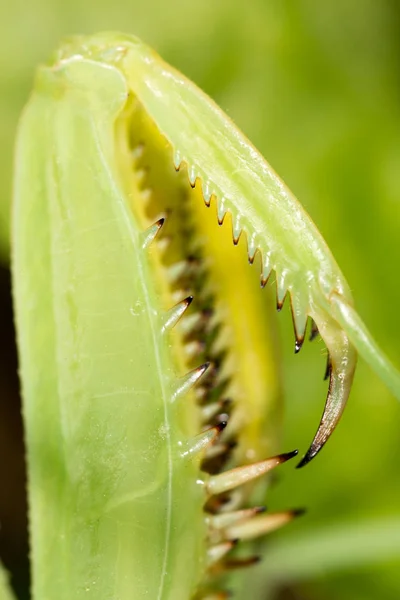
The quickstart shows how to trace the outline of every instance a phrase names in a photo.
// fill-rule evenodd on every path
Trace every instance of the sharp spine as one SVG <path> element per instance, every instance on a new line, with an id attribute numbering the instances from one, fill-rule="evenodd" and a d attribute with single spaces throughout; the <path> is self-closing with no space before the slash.
<path id="1" fill-rule="evenodd" d="M 224 529 L 233 525 L 239 523 L 252 519 L 256 515 L 260 514 L 266 511 L 266 507 L 262 506 L 256 507 L 229 512 L 212 515 L 207 518 L 207 522 L 210 527 L 214 529 Z"/>
<path id="2" fill-rule="evenodd" d="M 162 333 L 169 329 L 173 328 L 176 324 L 181 318 L 192 302 L 193 300 L 193 296 L 188 296 L 183 300 L 178 303 L 168 311 L 164 317 L 164 322 L 162 328 Z"/>
<path id="3" fill-rule="evenodd" d="M 220 424 L 205 431 L 198 435 L 189 442 L 187 444 L 185 451 L 181 453 L 181 456 L 185 458 L 190 458 L 196 456 L 204 451 L 215 442 L 219 434 L 226 425 L 226 422 Z"/>
<path id="4" fill-rule="evenodd" d="M 272 271 L 271 256 L 268 254 L 266 254 L 263 259 L 263 263 L 261 276 L 260 279 L 261 282 L 261 286 L 263 289 L 266 285 L 270 277 Z"/>
<path id="5" fill-rule="evenodd" d="M 210 207 L 211 201 L 212 192 L 211 190 L 210 183 L 208 182 L 204 182 L 202 190 L 203 198 L 205 203 L 207 207 Z"/>
<path id="6" fill-rule="evenodd" d="M 224 494 L 217 496 L 212 496 L 206 501 L 205 506 L 205 510 L 210 512 L 214 514 L 218 512 L 232 512 L 239 509 L 243 504 L 244 500 L 244 496 L 241 489 L 237 489 L 228 494 Z"/>
<path id="7" fill-rule="evenodd" d="M 186 375 L 179 380 L 175 390 L 172 395 L 172 401 L 174 401 L 178 398 L 182 396 L 192 388 L 201 377 L 202 377 L 209 367 L 211 363 L 207 362 L 186 374 Z"/>
<path id="8" fill-rule="evenodd" d="M 217 401 L 203 406 L 201 410 L 202 414 L 202 418 L 204 423 L 208 423 L 214 417 L 224 409 L 224 402 L 222 401 Z"/>
<path id="9" fill-rule="evenodd" d="M 275 467 L 295 456 L 298 452 L 297 449 L 296 451 L 279 455 L 253 464 L 235 468 L 233 469 L 211 477 L 206 485 L 207 489 L 210 495 L 214 494 L 219 494 L 235 488 L 247 482 L 257 478 L 263 475 Z"/>
<path id="10" fill-rule="evenodd" d="M 168 248 L 170 244 L 171 240 L 170 237 L 166 236 L 165 236 L 157 242 L 157 247 L 160 254 L 164 254 Z"/>
<path id="11" fill-rule="evenodd" d="M 247 250 L 248 254 L 248 260 L 250 264 L 254 264 L 255 255 L 257 251 L 257 248 L 256 239 L 253 234 L 253 236 L 249 238 L 249 235 L 248 238 L 248 246 Z"/>
<path id="12" fill-rule="evenodd" d="M 196 328 L 203 318 L 202 313 L 197 312 L 187 316 L 179 322 L 179 327 L 184 337 L 185 336 L 192 332 Z"/>
<path id="13" fill-rule="evenodd" d="M 222 225 L 225 217 L 226 215 L 227 210 L 225 206 L 225 202 L 224 198 L 222 198 L 218 200 L 217 205 L 217 216 L 219 225 Z"/>
<path id="14" fill-rule="evenodd" d="M 295 345 L 295 354 L 299 353 L 300 349 L 301 350 L 304 340 L 304 338 L 297 338 L 296 336 Z"/>
<path id="15" fill-rule="evenodd" d="M 147 169 L 143 168 L 141 168 L 135 171 L 135 178 L 139 184 L 144 181 L 145 178 L 147 173 Z"/>
<path id="16" fill-rule="evenodd" d="M 194 188 L 196 183 L 197 175 L 194 164 L 188 170 L 188 174 L 189 182 L 192 188 Z"/>
<path id="17" fill-rule="evenodd" d="M 176 171 L 179 171 L 181 166 L 182 160 L 181 154 L 179 150 L 175 150 L 173 156 L 173 160 L 174 166 Z"/>
<path id="18" fill-rule="evenodd" d="M 205 462 L 213 459 L 220 455 L 226 453 L 229 448 L 230 447 L 226 444 L 220 443 L 212 446 L 208 448 L 204 458 Z"/>
<path id="19" fill-rule="evenodd" d="M 186 260 L 175 262 L 175 263 L 166 268 L 166 275 L 168 280 L 172 283 L 178 282 L 187 271 L 189 266 Z"/>
<path id="20" fill-rule="evenodd" d="M 237 541 L 233 540 L 234 541 L 229 541 L 209 547 L 207 551 L 207 563 L 209 567 L 213 565 L 220 560 L 236 545 Z"/>
<path id="21" fill-rule="evenodd" d="M 225 530 L 225 536 L 229 539 L 235 539 L 248 540 L 259 537 L 278 529 L 288 523 L 301 513 L 298 511 L 291 511 L 289 510 L 254 518 L 241 523 L 234 524 Z"/>
<path id="22" fill-rule="evenodd" d="M 245 568 L 257 564 L 262 560 L 260 556 L 255 555 L 247 558 L 234 558 L 224 561 L 222 565 L 225 570 L 232 570 L 241 568 Z"/>
<path id="23" fill-rule="evenodd" d="M 138 143 L 135 148 L 132 149 L 131 154 L 132 159 L 135 163 L 143 156 L 144 152 L 144 147 L 143 143 Z"/>
<path id="24" fill-rule="evenodd" d="M 140 191 L 141 198 L 144 204 L 145 203 L 149 203 L 152 197 L 152 190 L 148 187 Z"/>
<path id="25" fill-rule="evenodd" d="M 240 218 L 238 215 L 233 223 L 232 221 L 232 228 L 233 244 L 236 245 L 240 242 L 239 241 L 242 231 L 242 227 L 240 222 Z"/>
<path id="26" fill-rule="evenodd" d="M 307 315 L 306 310 L 301 304 L 299 297 L 292 292 L 290 295 L 290 302 L 293 324 L 295 335 L 295 351 L 296 355 L 302 348 L 304 342 L 307 323 L 308 318 Z"/>
<path id="27" fill-rule="evenodd" d="M 204 353 L 205 347 L 205 346 L 204 342 L 202 342 L 194 340 L 195 341 L 188 342 L 184 347 L 184 351 L 186 356 L 189 360 Z M 206 421 L 207 422 L 210 420 Z"/>
<path id="28" fill-rule="evenodd" d="M 142 248 L 144 249 L 149 247 L 156 237 L 160 230 L 164 224 L 166 218 L 161 218 L 157 221 L 142 233 Z"/>
<path id="29" fill-rule="evenodd" d="M 277 283 L 276 281 L 277 289 L 277 308 L 278 312 L 280 312 L 283 306 L 287 293 L 287 288 L 286 281 L 287 273 L 288 272 L 284 271 L 278 276 L 277 277 Z"/>

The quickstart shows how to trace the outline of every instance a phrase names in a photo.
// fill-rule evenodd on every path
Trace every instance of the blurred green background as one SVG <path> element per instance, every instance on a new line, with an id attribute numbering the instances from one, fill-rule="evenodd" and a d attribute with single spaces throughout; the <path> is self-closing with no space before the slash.
<path id="1" fill-rule="evenodd" d="M 22 437 L 19 411 L 8 270 L 8 236 L 13 144 L 18 116 L 30 92 L 35 66 L 49 57 L 63 35 L 113 29 L 135 33 L 208 92 L 244 130 L 306 207 L 326 239 L 348 279 L 360 313 L 388 354 L 400 366 L 400 277 L 400 3 L 395 0 L 245 0 L 209 0 L 193 3 L 184 0 L 108 1 L 17 0 L 2 3 L 0 11 L 0 242 L 2 262 L 0 273 L 0 310 L 3 356 L 0 369 L 0 553 L 7 567 L 14 573 L 13 583 L 23 599 L 27 576 L 27 557 Z M 275 585 L 275 598 L 310 600 L 400 599 L 400 406 L 361 360 L 349 406 L 337 431 L 321 455 L 304 470 L 296 471 L 288 464 L 270 495 L 270 509 L 307 506 L 307 516 L 269 538 L 270 559 L 252 572 L 256 587 Z M 318 424 L 327 388 L 322 379 L 324 367 L 321 344 L 305 345 L 300 355 L 294 358 L 292 328 L 287 307 L 280 318 L 285 361 L 284 370 L 287 397 L 282 451 L 298 447 L 305 452 Z M 287 562 L 286 576 L 271 567 Z"/>

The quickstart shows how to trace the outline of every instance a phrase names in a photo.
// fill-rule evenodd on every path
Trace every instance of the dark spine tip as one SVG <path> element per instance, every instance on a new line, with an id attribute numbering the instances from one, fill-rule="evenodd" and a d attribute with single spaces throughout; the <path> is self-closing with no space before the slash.
<path id="1" fill-rule="evenodd" d="M 227 426 L 228 422 L 228 420 L 226 419 L 218 422 L 215 427 L 217 429 L 218 433 L 222 432 Z"/>
<path id="2" fill-rule="evenodd" d="M 211 365 L 211 362 L 206 362 L 197 368 L 197 370 L 199 373 L 200 371 L 202 375 L 208 370 Z"/>
<path id="3" fill-rule="evenodd" d="M 246 558 L 234 558 L 224 561 L 224 565 L 225 569 L 230 570 L 248 567 L 257 564 L 262 560 L 262 556 L 253 556 Z"/>
<path id="4" fill-rule="evenodd" d="M 257 514 L 261 514 L 267 512 L 267 507 L 265 506 L 256 506 L 258 507 L 254 507 L 254 513 Z"/>
<path id="5" fill-rule="evenodd" d="M 318 454 L 322 447 L 322 445 L 318 445 L 316 446 L 312 445 L 306 454 L 296 467 L 297 469 L 302 468 L 305 466 Z"/>
<path id="6" fill-rule="evenodd" d="M 157 222 L 156 220 L 155 224 L 159 229 L 163 226 L 165 221 L 165 217 L 160 218 Z"/>
<path id="7" fill-rule="evenodd" d="M 184 303 L 186 304 L 186 307 L 189 307 L 192 302 L 194 298 L 194 297 L 190 295 L 191 296 L 189 296 L 184 299 Z"/>
<path id="8" fill-rule="evenodd" d="M 294 457 L 298 454 L 298 450 L 296 448 L 296 450 L 286 453 L 279 454 L 277 458 L 282 462 L 287 462 L 285 461 L 289 460 Z"/>
<path id="9" fill-rule="evenodd" d="M 305 338 L 296 338 L 295 345 L 295 354 L 297 354 L 301 349 L 303 345 L 304 339 Z"/>
<path id="10" fill-rule="evenodd" d="M 297 508 L 299 509 L 294 509 L 290 511 L 292 516 L 294 518 L 302 516 L 307 513 L 307 509 L 303 508 Z"/>

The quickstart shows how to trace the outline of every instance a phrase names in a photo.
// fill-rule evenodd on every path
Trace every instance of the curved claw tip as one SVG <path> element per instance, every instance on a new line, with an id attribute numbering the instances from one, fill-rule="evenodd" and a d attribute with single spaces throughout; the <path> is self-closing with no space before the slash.
<path id="1" fill-rule="evenodd" d="M 312 445 L 309 449 L 308 451 L 296 467 L 298 469 L 303 467 L 309 463 L 319 452 L 322 448 L 324 444 L 321 444 L 316 446 Z"/>
<path id="2" fill-rule="evenodd" d="M 321 336 L 326 340 L 328 355 L 327 367 L 325 376 L 329 378 L 329 386 L 323 414 L 317 431 L 309 449 L 303 458 L 297 466 L 297 468 L 302 468 L 307 464 L 318 454 L 332 434 L 338 423 L 346 405 L 352 384 L 356 363 L 357 355 L 355 350 L 345 333 L 337 326 L 332 326 L 332 323 L 328 329 L 326 322 Z"/>

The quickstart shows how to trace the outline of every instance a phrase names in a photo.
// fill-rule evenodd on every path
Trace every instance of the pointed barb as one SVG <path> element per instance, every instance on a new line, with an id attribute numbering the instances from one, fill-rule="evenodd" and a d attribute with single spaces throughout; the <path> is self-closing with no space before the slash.
<path id="1" fill-rule="evenodd" d="M 211 202 L 211 198 L 213 193 L 209 182 L 204 182 L 202 188 L 202 192 L 204 201 L 207 207 L 210 207 Z"/>
<path id="2" fill-rule="evenodd" d="M 299 353 L 302 347 L 304 342 L 304 338 L 296 338 L 295 343 L 295 351 L 294 349 L 295 354 Z"/>
<path id="3" fill-rule="evenodd" d="M 235 524 L 245 522 L 266 511 L 266 507 L 260 506 L 251 508 L 228 512 L 224 512 L 215 515 L 209 516 L 207 521 L 210 528 L 215 529 L 225 529 Z M 232 539 L 236 539 L 232 536 L 226 536 Z"/>
<path id="4" fill-rule="evenodd" d="M 140 191 L 140 195 L 143 202 L 143 204 L 148 204 L 150 201 L 152 197 L 152 189 L 148 187 L 146 187 L 146 188 Z"/>
<path id="5" fill-rule="evenodd" d="M 181 154 L 179 150 L 175 150 L 173 156 L 173 161 L 175 170 L 179 172 L 180 168 L 182 162 L 182 158 Z"/>
<path id="6" fill-rule="evenodd" d="M 296 355 L 302 348 L 304 342 L 307 323 L 308 318 L 307 313 L 307 306 L 302 300 L 301 296 L 291 292 L 290 295 L 290 304 L 295 335 L 295 351 Z"/>
<path id="7" fill-rule="evenodd" d="M 169 329 L 173 328 L 176 324 L 181 318 L 192 302 L 193 300 L 193 296 L 188 296 L 173 307 L 168 311 L 164 317 L 164 322 L 162 326 L 162 333 Z"/>
<path id="8" fill-rule="evenodd" d="M 197 175 L 194 164 L 188 169 L 188 174 L 189 182 L 191 187 L 194 188 L 196 184 Z"/>
<path id="9" fill-rule="evenodd" d="M 154 240 L 164 224 L 166 218 L 161 218 L 142 233 L 142 248 L 144 249 L 149 247 Z"/>
<path id="10" fill-rule="evenodd" d="M 198 381 L 202 377 L 209 367 L 211 363 L 207 362 L 193 370 L 188 373 L 178 381 L 176 388 L 172 395 L 172 401 L 174 401 L 188 392 Z"/>
<path id="11" fill-rule="evenodd" d="M 222 429 L 218 426 L 209 429 L 205 431 L 198 435 L 186 444 L 186 449 L 180 454 L 184 458 L 192 458 L 197 456 L 202 453 L 215 442 L 221 430 Z"/>
<path id="12" fill-rule="evenodd" d="M 135 178 L 138 184 L 139 183 L 143 182 L 147 174 L 147 169 L 143 168 L 142 168 L 135 170 Z"/>
<path id="13" fill-rule="evenodd" d="M 253 264 L 254 262 L 256 253 L 258 248 L 257 247 L 256 240 L 254 236 L 250 237 L 248 235 L 248 242 L 247 246 L 248 260 L 249 264 Z"/>
<path id="14" fill-rule="evenodd" d="M 224 405 L 223 401 L 217 401 L 204 405 L 201 409 L 203 423 L 208 423 L 219 413 L 224 409 Z"/>
<path id="15" fill-rule="evenodd" d="M 235 468 L 233 469 L 211 477 L 210 478 L 207 484 L 207 490 L 210 495 L 219 494 L 231 490 L 263 475 L 272 469 L 293 457 L 297 454 L 297 449 L 296 451 L 279 455 L 253 464 Z"/>
<path id="16" fill-rule="evenodd" d="M 186 260 L 176 262 L 167 268 L 166 269 L 166 276 L 168 280 L 172 283 L 176 283 L 185 275 L 188 270 L 189 265 Z"/>
<path id="17" fill-rule="evenodd" d="M 278 296 L 276 306 L 278 312 L 282 312 L 281 311 L 283 307 L 286 296 L 286 294 L 282 297 L 284 298 L 279 298 Z"/>
<path id="18" fill-rule="evenodd" d="M 232 224 L 232 231 L 233 243 L 235 246 L 238 245 L 240 237 L 242 232 L 242 228 L 239 216 L 237 216 L 235 220 Z"/>
<path id="19" fill-rule="evenodd" d="M 268 253 L 264 254 L 263 255 L 263 259 L 260 280 L 261 286 L 263 289 L 266 285 L 269 279 L 272 272 L 272 262 L 271 255 Z"/>
<path id="20" fill-rule="evenodd" d="M 287 293 L 287 273 L 285 270 L 277 276 L 276 284 L 277 288 L 276 287 L 277 303 L 277 311 L 280 312 L 283 306 Z"/>
<path id="21" fill-rule="evenodd" d="M 171 242 L 171 238 L 169 236 L 165 236 L 157 242 L 157 247 L 158 251 L 161 255 L 165 253 L 169 247 L 169 246 Z"/>
<path id="22" fill-rule="evenodd" d="M 223 561 L 223 566 L 224 570 L 234 570 L 249 567 L 260 563 L 262 559 L 261 556 L 256 555 L 246 558 L 234 558 L 227 560 Z"/>
<path id="23" fill-rule="evenodd" d="M 136 146 L 136 147 L 132 149 L 131 154 L 132 159 L 134 163 L 136 163 L 143 157 L 144 151 L 144 146 L 143 142 L 139 142 Z"/>
<path id="24" fill-rule="evenodd" d="M 229 541 L 209 547 L 207 551 L 207 563 L 209 567 L 213 565 L 220 560 L 236 545 L 237 541 L 233 540 L 234 541 Z"/>
<path id="25" fill-rule="evenodd" d="M 220 443 L 212 446 L 207 449 L 204 459 L 206 463 L 207 462 L 213 460 L 217 457 L 218 457 L 226 453 L 229 449 L 229 448 L 228 444 L 224 443 Z"/>
<path id="26" fill-rule="evenodd" d="M 225 217 L 226 215 L 227 210 L 225 206 L 225 203 L 223 198 L 221 198 L 217 203 L 217 216 L 219 225 L 222 225 Z"/>
<path id="27" fill-rule="evenodd" d="M 183 336 L 185 337 L 187 336 L 198 327 L 203 318 L 203 314 L 199 312 L 195 312 L 187 316 L 179 322 L 179 328 Z"/>
<path id="28" fill-rule="evenodd" d="M 265 515 L 251 519 L 241 523 L 233 524 L 225 530 L 225 534 L 228 539 L 233 539 L 248 540 L 262 536 L 280 528 L 291 521 L 300 514 L 299 511 L 293 511 L 289 510 L 272 514 Z"/>
<path id="29" fill-rule="evenodd" d="M 186 357 L 190 360 L 194 358 L 199 356 L 204 353 L 206 347 L 206 343 L 196 340 L 192 340 L 194 341 L 189 342 L 184 346 L 184 350 Z"/>
<path id="30" fill-rule="evenodd" d="M 265 288 L 269 280 L 270 276 L 272 272 L 272 268 L 266 275 L 265 272 L 262 272 L 260 278 L 260 282 L 261 288 Z"/>

